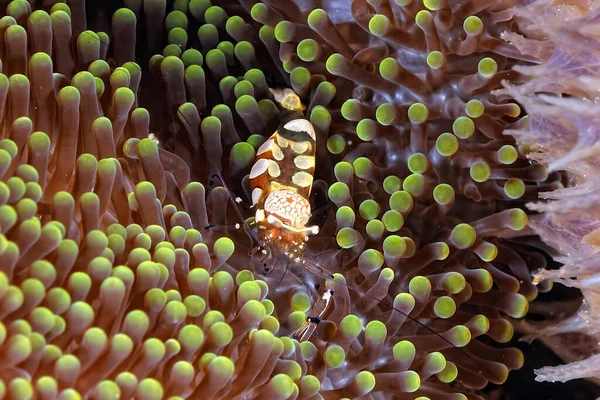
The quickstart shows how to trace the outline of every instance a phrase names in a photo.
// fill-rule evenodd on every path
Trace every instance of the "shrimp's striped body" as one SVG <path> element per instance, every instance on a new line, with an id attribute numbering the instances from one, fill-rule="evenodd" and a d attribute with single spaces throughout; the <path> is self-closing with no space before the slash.
<path id="1" fill-rule="evenodd" d="M 309 235 L 318 233 L 317 227 L 307 227 L 311 214 L 311 207 L 308 199 L 311 191 L 315 166 L 316 136 L 313 126 L 302 114 L 303 107 L 297 95 L 289 89 L 281 91 L 273 91 L 276 100 L 282 105 L 283 111 L 279 129 L 272 134 L 259 148 L 249 176 L 252 202 L 256 208 L 255 219 L 255 229 L 261 242 L 262 251 L 266 254 L 266 246 L 293 259 L 296 253 L 300 251 Z"/>

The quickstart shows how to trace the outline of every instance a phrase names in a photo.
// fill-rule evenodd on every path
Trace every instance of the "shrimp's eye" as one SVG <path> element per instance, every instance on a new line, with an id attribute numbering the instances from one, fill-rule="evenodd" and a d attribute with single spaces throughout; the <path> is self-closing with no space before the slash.
<path id="1" fill-rule="evenodd" d="M 318 290 L 320 287 L 320 283 L 316 283 L 315 286 L 315 290 Z"/>

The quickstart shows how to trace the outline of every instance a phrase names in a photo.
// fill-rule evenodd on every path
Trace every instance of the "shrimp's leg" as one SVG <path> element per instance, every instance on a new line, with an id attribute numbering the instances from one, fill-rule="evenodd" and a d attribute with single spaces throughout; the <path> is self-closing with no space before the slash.
<path id="1" fill-rule="evenodd" d="M 321 320 L 329 310 L 333 299 L 333 291 L 329 289 L 325 289 L 321 296 L 313 306 L 305 321 L 290 337 L 301 342 L 304 341 L 309 340 L 316 330 Z"/>

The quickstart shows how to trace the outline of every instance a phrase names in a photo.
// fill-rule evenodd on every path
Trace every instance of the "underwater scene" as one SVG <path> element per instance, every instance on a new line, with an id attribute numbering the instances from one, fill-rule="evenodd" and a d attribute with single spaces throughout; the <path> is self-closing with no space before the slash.
<path id="1" fill-rule="evenodd" d="M 180 400 L 320 400 L 600 400 L 600 0 L 0 0 L 0 400 Z"/>

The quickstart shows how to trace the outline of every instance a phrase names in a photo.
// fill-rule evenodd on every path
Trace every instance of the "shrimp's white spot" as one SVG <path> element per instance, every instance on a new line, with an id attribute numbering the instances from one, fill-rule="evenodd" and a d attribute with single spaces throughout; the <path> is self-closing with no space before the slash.
<path id="1" fill-rule="evenodd" d="M 306 141 L 298 142 L 294 142 L 292 141 L 289 143 L 291 148 L 295 153 L 300 154 L 301 154 L 307 151 L 309 147 L 310 143 Z"/>
<path id="2" fill-rule="evenodd" d="M 305 188 L 311 186 L 313 182 L 313 176 L 310 174 L 302 171 L 295 173 L 292 177 L 292 182 L 296 185 L 300 187 Z"/>
<path id="3" fill-rule="evenodd" d="M 304 119 L 296 119 L 291 121 L 284 125 L 284 128 L 294 132 L 306 132 L 312 139 L 316 141 L 316 136 L 314 128 L 312 124 L 308 120 Z"/>
<path id="4" fill-rule="evenodd" d="M 314 167 L 315 165 L 315 158 L 311 156 L 298 156 L 294 158 L 294 163 L 297 168 L 306 170 Z"/>
<path id="5" fill-rule="evenodd" d="M 276 178 L 280 176 L 281 172 L 281 170 L 279 166 L 275 161 L 269 159 L 268 172 L 271 177 Z"/>
<path id="6" fill-rule="evenodd" d="M 256 156 L 260 155 L 270 150 L 272 145 L 274 144 L 274 140 L 272 139 L 268 139 L 261 145 L 257 151 Z"/>
<path id="7" fill-rule="evenodd" d="M 277 133 L 275 137 L 277 141 L 277 144 L 281 147 L 279 148 L 284 148 L 288 146 L 289 142 L 289 141 Z"/>
<path id="8" fill-rule="evenodd" d="M 252 201 L 253 205 L 256 205 L 258 202 L 262 194 L 262 190 L 259 188 L 254 188 L 252 192 Z"/>
<path id="9" fill-rule="evenodd" d="M 267 152 L 270 151 L 274 158 L 279 161 L 283 160 L 284 156 L 282 151 L 280 147 L 276 144 L 274 139 L 270 138 L 261 145 L 257 151 L 256 155 L 258 156 Z"/>
<path id="10" fill-rule="evenodd" d="M 249 179 L 253 179 L 259 176 L 265 172 L 266 172 L 269 166 L 269 161 L 271 160 L 264 159 L 260 159 L 255 162 L 250 172 Z"/>
<path id="11" fill-rule="evenodd" d="M 271 152 L 273 156 L 275 159 L 276 160 L 280 161 L 284 159 L 284 155 L 281 149 L 278 145 L 274 144 L 273 145 L 271 148 Z"/>

